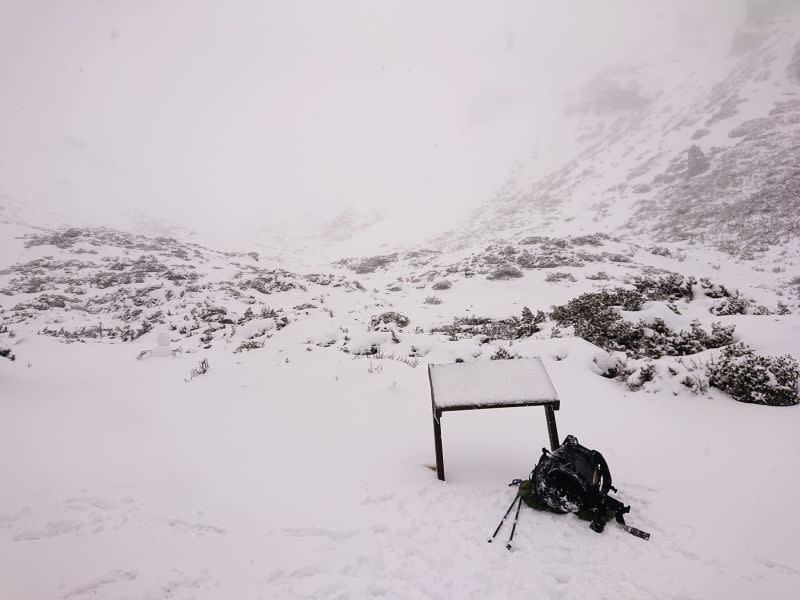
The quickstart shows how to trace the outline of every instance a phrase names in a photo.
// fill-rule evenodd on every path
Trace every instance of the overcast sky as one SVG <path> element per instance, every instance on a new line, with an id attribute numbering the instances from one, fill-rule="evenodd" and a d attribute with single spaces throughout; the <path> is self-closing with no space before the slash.
<path id="1" fill-rule="evenodd" d="M 557 137 L 565 95 L 609 64 L 658 59 L 670 45 L 702 46 L 716 23 L 730 21 L 740 8 L 734 0 L 490 1 L 181 1 L 0 0 L 0 132 L 0 191 L 30 209 L 55 209 L 74 221 L 103 221 L 129 209 L 187 226 L 228 228 L 290 221 L 305 213 L 321 218 L 351 207 L 364 211 L 392 208 L 441 220 L 452 211 L 460 213 L 491 197 L 517 161 L 531 161 L 538 151 L 544 169 L 559 156 L 551 144 Z"/>

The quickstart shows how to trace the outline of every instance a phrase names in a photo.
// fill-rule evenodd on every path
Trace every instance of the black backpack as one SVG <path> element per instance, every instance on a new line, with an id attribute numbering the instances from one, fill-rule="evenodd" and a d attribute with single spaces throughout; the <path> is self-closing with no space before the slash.
<path id="1" fill-rule="evenodd" d="M 599 533 L 603 531 L 606 523 L 613 518 L 630 533 L 644 539 L 649 539 L 650 534 L 626 525 L 622 516 L 630 511 L 630 507 L 609 495 L 610 490 L 616 492 L 607 463 L 600 452 L 583 447 L 574 436 L 568 435 L 560 447 L 551 452 L 543 448 L 542 457 L 526 481 L 515 480 L 514 484 L 519 483 L 519 496 L 529 507 L 559 513 L 576 513 L 580 518 L 590 521 L 591 530 Z"/>

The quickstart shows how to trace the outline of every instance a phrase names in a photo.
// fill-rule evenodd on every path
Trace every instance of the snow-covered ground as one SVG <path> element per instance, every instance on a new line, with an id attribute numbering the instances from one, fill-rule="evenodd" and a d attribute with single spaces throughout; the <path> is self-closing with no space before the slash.
<path id="1" fill-rule="evenodd" d="M 800 355 L 800 316 L 785 282 L 792 275 L 790 257 L 781 259 L 788 270 L 772 272 L 770 261 L 733 263 L 699 249 L 678 260 L 631 249 L 632 262 L 565 267 L 577 281 L 546 282 L 547 269 L 528 270 L 522 278 L 502 282 L 450 273 L 451 289 L 433 291 L 427 279 L 414 285 L 403 261 L 365 276 L 328 267 L 344 279 L 357 276 L 365 289 L 312 285 L 257 297 L 291 316 L 286 327 L 264 327 L 262 349 L 233 353 L 252 320 L 234 334 L 216 331 L 211 345 L 172 331 L 172 345 L 184 350 L 172 358 L 136 358 L 156 345 L 157 329 L 127 343 L 108 341 L 67 344 L 36 332 L 44 325 L 70 327 L 83 313 L 55 308 L 15 321 L 13 305 L 37 295 L 0 296 L 0 300 L 15 337 L 0 340 L 12 345 L 17 361 L 0 360 L 0 597 L 12 599 L 319 598 L 793 598 L 800 583 L 800 517 L 797 510 L 800 409 L 741 404 L 715 389 L 697 395 L 663 372 L 676 358 L 658 358 L 659 376 L 638 391 L 597 374 L 601 350 L 576 336 L 551 337 L 551 327 L 517 342 L 450 341 L 429 328 L 469 313 L 505 318 L 525 306 L 542 311 L 601 285 L 618 284 L 647 265 L 715 279 L 768 306 L 783 298 L 794 314 L 712 316 L 707 298 L 679 304 L 680 317 L 655 302 L 636 315 L 735 323 L 737 336 L 762 353 Z M 621 499 L 633 506 L 628 522 L 653 534 L 647 543 L 610 524 L 600 536 L 577 518 L 522 510 L 513 553 L 486 541 L 514 495 L 509 480 L 529 474 L 548 438 L 542 409 L 522 408 L 446 414 L 442 422 L 447 483 L 435 479 L 427 364 L 488 358 L 501 345 L 521 356 L 541 356 L 563 403 L 557 417 L 561 438 L 569 433 L 606 455 Z M 411 319 L 395 343 L 387 332 L 367 331 L 371 315 L 397 309 Z M 15 261 L 64 253 L 54 247 L 24 249 L 13 245 Z M 221 280 L 230 273 L 199 263 L 202 282 Z M 209 372 L 186 381 L 201 357 L 209 359 Z M 200 291 L 239 309 L 237 302 L 210 288 Z M 377 343 L 385 358 L 353 355 Z M 584 279 L 600 269 L 609 272 L 611 282 Z M 314 298 L 319 308 L 291 309 Z M 444 301 L 437 306 L 423 303 L 433 293 Z M 454 255 L 436 259 L 443 265 L 463 259 Z M 398 276 L 404 277 L 400 291 L 390 291 Z"/>

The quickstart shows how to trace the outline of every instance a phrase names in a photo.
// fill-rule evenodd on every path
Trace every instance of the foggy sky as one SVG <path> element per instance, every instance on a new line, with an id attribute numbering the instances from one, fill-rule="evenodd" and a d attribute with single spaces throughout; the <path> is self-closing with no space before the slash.
<path id="1" fill-rule="evenodd" d="M 121 212 L 134 211 L 189 227 L 235 229 L 330 217 L 349 206 L 361 211 L 386 210 L 438 224 L 489 199 L 520 160 L 551 168 L 569 152 L 569 141 L 558 136 L 566 97 L 605 66 L 636 61 L 658 61 L 670 47 L 702 48 L 741 17 L 737 1 L 641 0 L 537 2 L 399 1 L 276 2 L 236 1 L 0 1 L 0 132 L 0 192 L 32 211 L 59 211 L 66 221 L 112 222 Z"/>

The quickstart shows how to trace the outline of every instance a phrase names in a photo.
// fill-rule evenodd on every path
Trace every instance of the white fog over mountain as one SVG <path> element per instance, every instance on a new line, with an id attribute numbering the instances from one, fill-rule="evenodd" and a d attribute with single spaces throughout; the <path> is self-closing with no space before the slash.
<path id="1" fill-rule="evenodd" d="M 793 599 L 800 580 L 800 520 L 792 506 L 800 491 L 800 168 L 800 4 L 799 0 L 417 1 L 6 1 L 0 3 L 0 538 L 0 598 L 19 600 L 297 598 Z"/>
<path id="2" fill-rule="evenodd" d="M 642 82 L 655 95 L 666 93 L 680 68 L 713 81 L 744 11 L 730 2 L 686 2 L 660 3 L 620 1 L 559 7 L 548 3 L 405 2 L 382 5 L 367 2 L 270 4 L 238 2 L 222 8 L 211 2 L 11 3 L 2 24 L 3 117 L 5 136 L 0 171 L 3 197 L 52 222 L 179 227 L 233 240 L 291 230 L 317 234 L 331 221 L 389 221 L 380 234 L 387 237 L 401 222 L 406 236 L 432 235 L 492 197 L 516 167 L 542 177 L 580 149 L 574 130 L 586 119 L 568 108 L 582 105 L 581 89 L 598 74 L 615 69 L 648 68 L 671 79 Z"/>

